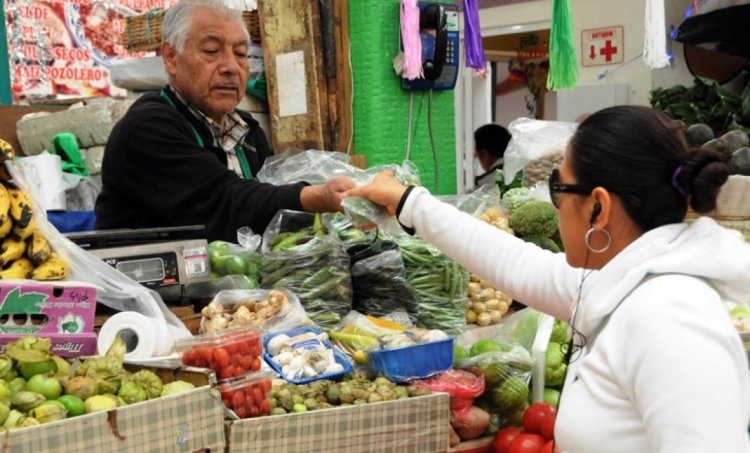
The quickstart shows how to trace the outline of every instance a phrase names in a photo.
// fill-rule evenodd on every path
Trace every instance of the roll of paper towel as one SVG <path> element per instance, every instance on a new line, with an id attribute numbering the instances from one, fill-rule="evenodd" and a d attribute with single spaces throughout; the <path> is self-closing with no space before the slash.
<path id="1" fill-rule="evenodd" d="M 110 317 L 102 326 L 98 335 L 97 345 L 99 354 L 104 354 L 118 336 L 126 343 L 126 360 L 139 360 L 166 355 L 170 353 L 174 340 L 173 336 L 177 335 L 180 330 L 168 327 L 166 321 L 147 317 L 137 312 L 128 311 L 118 313 Z"/>

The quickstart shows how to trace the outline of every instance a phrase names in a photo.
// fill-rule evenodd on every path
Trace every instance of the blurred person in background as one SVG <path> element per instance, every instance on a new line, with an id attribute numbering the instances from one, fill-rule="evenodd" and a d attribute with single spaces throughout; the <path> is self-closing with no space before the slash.
<path id="1" fill-rule="evenodd" d="M 486 124 L 476 129 L 474 133 L 475 151 L 475 155 L 481 166 L 484 171 L 484 173 L 475 177 L 475 188 L 485 184 L 495 184 L 495 171 L 502 170 L 504 161 L 504 154 L 511 137 L 507 129 L 502 126 L 495 124 Z"/>

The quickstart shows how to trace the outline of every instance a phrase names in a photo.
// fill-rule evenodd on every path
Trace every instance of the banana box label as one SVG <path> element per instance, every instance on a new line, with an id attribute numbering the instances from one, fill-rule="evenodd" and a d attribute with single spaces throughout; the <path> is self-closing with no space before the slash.
<path id="1" fill-rule="evenodd" d="M 30 335 L 48 337 L 52 342 L 51 352 L 61 356 L 72 357 L 96 353 L 96 335 L 94 331 L 94 321 L 96 302 L 96 288 L 81 285 L 71 286 L 61 286 L 45 283 L 4 282 L 0 280 L 0 344 L 6 344 L 21 336 Z"/>

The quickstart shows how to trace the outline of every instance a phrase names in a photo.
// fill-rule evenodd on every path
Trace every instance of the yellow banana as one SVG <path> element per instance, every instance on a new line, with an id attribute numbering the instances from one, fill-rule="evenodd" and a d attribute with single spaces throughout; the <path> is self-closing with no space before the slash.
<path id="1" fill-rule="evenodd" d="M 27 224 L 22 227 L 17 221 L 12 231 L 12 236 L 20 240 L 24 240 L 30 236 L 36 229 L 35 221 L 31 218 Z"/>
<path id="2" fill-rule="evenodd" d="M 26 258 L 20 258 L 12 263 L 7 269 L 0 271 L 0 279 L 22 279 L 27 278 L 28 274 L 32 272 L 33 266 L 32 262 Z"/>
<path id="3" fill-rule="evenodd" d="M 17 227 L 24 228 L 32 221 L 33 211 L 32 205 L 25 192 L 20 188 L 14 184 L 7 183 L 7 188 L 10 198 L 10 204 L 9 211 L 11 216 L 15 221 Z"/>
<path id="4" fill-rule="evenodd" d="M 13 226 L 13 222 L 12 218 L 8 215 L 7 214 L 0 224 L 0 239 L 5 238 L 11 231 Z"/>
<path id="5" fill-rule="evenodd" d="M 48 259 L 52 251 L 49 243 L 47 240 L 39 230 L 35 230 L 32 234 L 27 247 L 27 255 L 34 265 L 38 266 L 43 262 Z"/>
<path id="6" fill-rule="evenodd" d="M 7 189 L 4 185 L 0 184 L 0 218 L 4 221 L 6 217 L 8 217 L 9 213 L 10 203 L 10 196 Z"/>
<path id="7" fill-rule="evenodd" d="M 26 250 L 26 245 L 23 240 L 19 240 L 13 237 L 6 237 L 0 245 L 0 266 L 5 266 L 12 262 L 21 258 Z"/>
<path id="8" fill-rule="evenodd" d="M 60 280 L 65 278 L 68 273 L 68 267 L 64 260 L 60 256 L 53 252 L 48 259 L 38 266 L 34 268 L 28 274 L 28 278 L 36 280 Z"/>

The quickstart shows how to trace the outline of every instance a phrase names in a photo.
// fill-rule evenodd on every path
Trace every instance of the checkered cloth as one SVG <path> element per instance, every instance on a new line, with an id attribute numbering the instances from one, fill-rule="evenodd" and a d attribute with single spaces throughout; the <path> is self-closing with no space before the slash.
<path id="1" fill-rule="evenodd" d="M 1 451 L 14 453 L 85 452 L 190 452 L 202 449 L 221 451 L 225 446 L 223 423 L 223 405 L 217 389 L 204 386 L 190 391 L 123 407 L 113 411 L 94 413 L 43 425 L 10 431 L 0 434 Z"/>
<path id="2" fill-rule="evenodd" d="M 228 452 L 324 452 L 328 453 L 395 452 L 413 453 L 422 452 L 443 452 L 448 450 L 448 429 L 450 421 L 449 395 L 445 394 L 435 394 L 408 399 L 277 416 L 253 418 L 227 423 Z"/>

